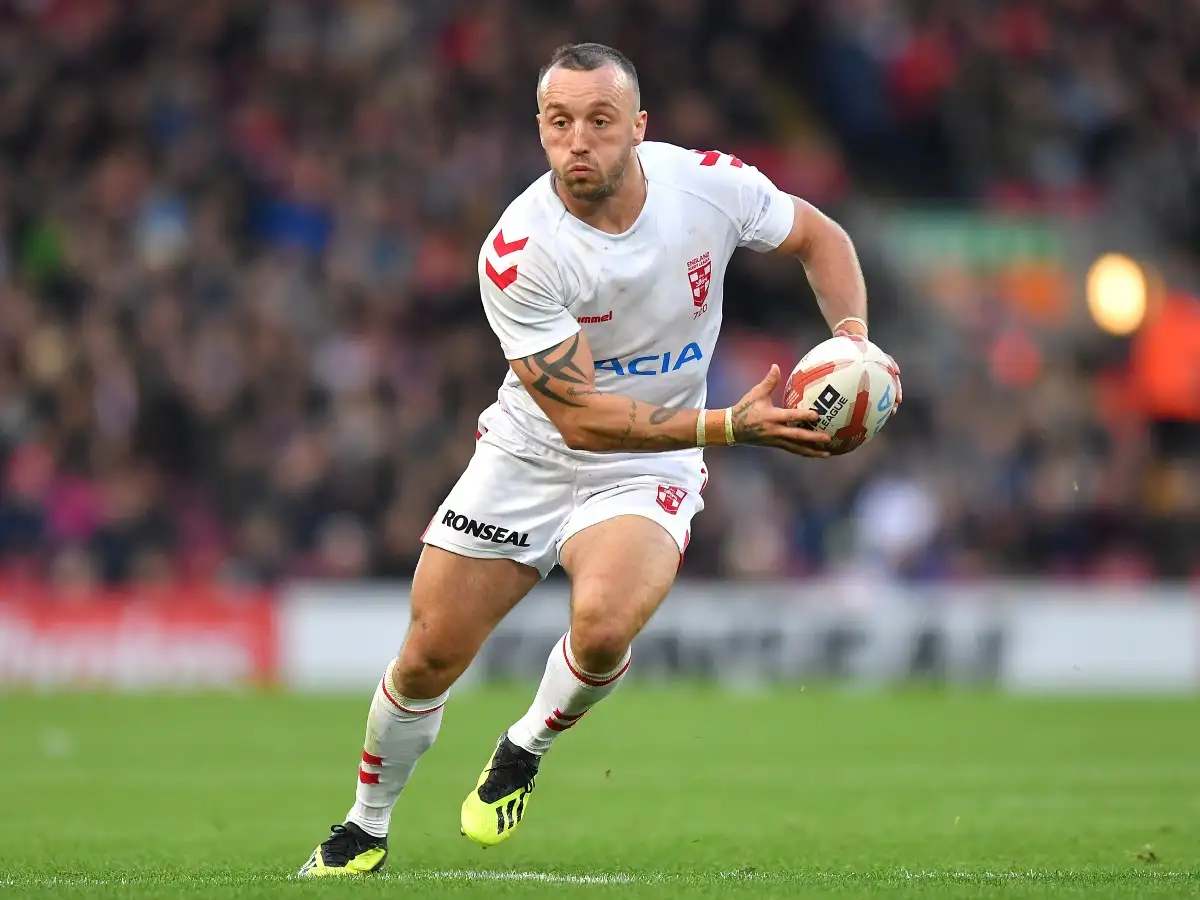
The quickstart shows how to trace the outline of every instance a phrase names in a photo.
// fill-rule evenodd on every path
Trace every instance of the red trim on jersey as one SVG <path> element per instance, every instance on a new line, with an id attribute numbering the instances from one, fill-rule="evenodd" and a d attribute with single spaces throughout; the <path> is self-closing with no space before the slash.
<path id="1" fill-rule="evenodd" d="M 691 151 L 702 156 L 700 163 L 701 166 L 715 166 L 723 154 L 719 151 L 711 150 L 708 151 L 696 150 Z M 739 168 L 744 165 L 742 161 L 735 156 L 730 155 L 730 167 Z"/>
<path id="2" fill-rule="evenodd" d="M 496 270 L 489 259 L 485 259 L 485 273 L 490 280 L 502 291 L 513 284 L 517 280 L 518 270 L 516 264 L 501 272 Z"/>
<path id="3" fill-rule="evenodd" d="M 580 681 L 588 685 L 598 687 L 610 684 L 620 678 L 627 670 L 631 662 L 631 658 L 627 660 L 625 664 L 620 670 L 610 677 L 602 680 L 598 680 L 583 673 L 577 669 L 571 662 L 567 649 L 567 637 L 565 634 L 561 644 L 563 655 L 568 667 L 574 676 Z"/>
<path id="4" fill-rule="evenodd" d="M 362 755 L 362 762 L 375 766 L 381 766 L 383 762 L 382 757 L 376 756 L 369 753 L 364 748 Z"/>
<path id="5" fill-rule="evenodd" d="M 502 257 L 514 252 L 521 250 L 525 247 L 529 239 L 528 237 L 518 239 L 508 243 L 504 238 L 502 228 L 497 234 L 493 242 L 493 246 L 498 256 Z"/>

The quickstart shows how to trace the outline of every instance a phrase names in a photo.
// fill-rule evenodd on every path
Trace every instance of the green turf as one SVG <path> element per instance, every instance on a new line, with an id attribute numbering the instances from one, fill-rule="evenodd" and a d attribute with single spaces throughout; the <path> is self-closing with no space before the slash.
<path id="1" fill-rule="evenodd" d="M 345 882 L 295 882 L 288 878 L 351 803 L 366 699 L 257 695 L 108 697 L 59 695 L 0 697 L 0 897 L 595 897 L 859 897 L 1148 898 L 1200 896 L 1200 702 L 1160 700 L 1018 700 L 988 695 L 864 694 L 809 690 L 738 696 L 693 689 L 649 690 L 629 685 L 562 738 L 543 768 L 529 819 L 513 841 L 485 853 L 458 835 L 457 810 L 497 734 L 526 705 L 529 689 L 463 693 L 450 704 L 441 740 L 421 765 L 397 812 L 387 877 Z"/>

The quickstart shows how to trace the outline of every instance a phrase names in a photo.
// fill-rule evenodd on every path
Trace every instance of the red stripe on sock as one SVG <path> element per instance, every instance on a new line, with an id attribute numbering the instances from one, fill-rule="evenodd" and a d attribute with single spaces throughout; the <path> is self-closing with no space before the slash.
<path id="1" fill-rule="evenodd" d="M 358 776 L 361 783 L 366 784 L 379 784 L 380 774 L 367 772 L 360 767 Z"/>
<path id="2" fill-rule="evenodd" d="M 445 705 L 444 701 L 437 706 L 427 710 L 415 710 L 407 708 L 400 704 L 388 691 L 386 685 L 386 680 L 381 680 L 381 688 L 386 698 L 398 709 L 406 714 L 415 715 L 427 715 L 437 711 Z"/>
<path id="3" fill-rule="evenodd" d="M 570 659 L 567 649 L 567 637 L 565 634 L 561 644 L 563 655 L 568 667 L 574 676 L 580 681 L 588 685 L 597 687 L 608 685 L 620 678 L 627 670 L 631 662 L 631 658 L 627 660 L 624 666 L 617 672 L 609 678 L 598 680 L 587 675 L 575 668 Z"/>
<path id="4" fill-rule="evenodd" d="M 586 714 L 587 710 L 578 714 L 572 715 L 563 714 L 557 707 L 550 716 L 545 719 L 546 726 L 552 730 L 558 732 L 564 731 L 572 727 Z"/>
<path id="5" fill-rule="evenodd" d="M 364 749 L 362 753 L 362 762 L 375 766 L 381 766 L 383 762 L 382 757 L 376 756 L 369 753 Z"/>

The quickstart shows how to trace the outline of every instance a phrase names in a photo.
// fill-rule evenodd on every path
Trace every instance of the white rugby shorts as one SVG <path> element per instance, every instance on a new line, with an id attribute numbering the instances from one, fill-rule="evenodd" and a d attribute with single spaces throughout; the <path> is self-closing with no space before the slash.
<path id="1" fill-rule="evenodd" d="M 494 406 L 481 420 L 475 452 L 462 476 L 434 515 L 422 538 L 423 542 L 467 557 L 512 559 L 537 569 L 543 578 L 556 566 L 563 543 L 585 528 L 618 516 L 637 515 L 659 523 L 674 539 L 682 555 L 690 538 L 691 519 L 705 507 L 701 496 L 708 474 L 700 454 L 623 454 L 583 462 L 525 434 Z"/>

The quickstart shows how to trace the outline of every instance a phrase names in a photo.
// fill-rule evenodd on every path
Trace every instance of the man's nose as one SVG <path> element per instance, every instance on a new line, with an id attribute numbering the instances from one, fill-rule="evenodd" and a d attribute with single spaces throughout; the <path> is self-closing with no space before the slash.
<path id="1" fill-rule="evenodd" d="M 590 147 L 587 141 L 586 123 L 581 122 L 577 122 L 572 130 L 571 152 L 577 155 L 583 155 L 590 151 Z"/>

